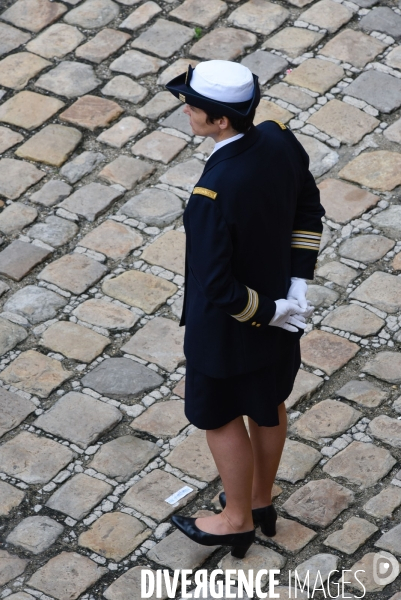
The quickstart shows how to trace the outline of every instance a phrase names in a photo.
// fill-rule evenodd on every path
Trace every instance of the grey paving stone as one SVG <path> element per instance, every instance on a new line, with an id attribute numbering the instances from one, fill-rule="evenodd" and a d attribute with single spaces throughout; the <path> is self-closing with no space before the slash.
<path id="1" fill-rule="evenodd" d="M 170 92 L 164 92 L 159 92 L 152 96 L 152 98 L 142 107 L 138 109 L 137 114 L 144 118 L 148 118 L 152 120 L 157 119 L 167 112 L 177 107 L 181 102 L 173 96 Z"/>
<path id="2" fill-rule="evenodd" d="M 114 479 L 119 482 L 125 482 L 142 469 L 159 454 L 160 450 L 158 446 L 152 442 L 138 438 L 132 435 L 125 435 L 112 440 L 102 445 L 90 463 L 90 467 Z"/>
<path id="3" fill-rule="evenodd" d="M 16 90 L 23 89 L 28 83 L 28 82 L 44 69 L 50 66 L 50 62 L 34 54 L 26 52 L 18 52 L 20 53 L 11 54 L 7 56 L 0 61 L 0 85 Z"/>
<path id="4" fill-rule="evenodd" d="M 34 350 L 27 350 L 21 354 L 3 370 L 2 375 L 3 381 L 31 394 L 37 395 L 43 398 L 47 398 L 52 391 L 72 376 L 72 372 L 65 370 L 59 361 L 44 355 Z"/>
<path id="5" fill-rule="evenodd" d="M 375 546 L 388 551 L 398 556 L 401 556 L 401 535 L 400 537 L 401 529 L 401 524 L 398 524 L 385 533 L 375 542 Z"/>
<path id="6" fill-rule="evenodd" d="M 139 316 L 127 309 L 110 302 L 96 299 L 89 299 L 81 304 L 73 311 L 73 315 L 77 316 L 79 320 L 100 327 L 112 330 L 117 330 L 131 329 L 139 319 Z"/>
<path id="7" fill-rule="evenodd" d="M 268 39 L 262 46 L 264 48 L 274 49 L 284 53 L 289 57 L 295 58 L 306 52 L 310 49 L 317 45 L 319 41 L 323 38 L 323 34 L 318 33 L 310 30 L 297 27 L 286 27 Z"/>
<path id="8" fill-rule="evenodd" d="M 128 190 L 132 190 L 137 184 L 146 179 L 154 172 L 156 168 L 153 164 L 121 154 L 113 161 L 105 166 L 100 172 L 98 176 L 102 179 L 107 181 L 112 184 L 116 183 L 122 186 Z"/>
<path id="9" fill-rule="evenodd" d="M 104 293 L 131 306 L 139 308 L 149 314 L 151 314 L 159 308 L 171 296 L 177 291 L 177 286 L 163 278 L 155 276 L 149 273 L 144 273 L 139 271 L 131 270 L 123 273 L 112 279 L 105 281 L 102 287 Z"/>
<path id="10" fill-rule="evenodd" d="M 159 7 L 160 6 L 151 0 L 146 2 L 140 6 L 129 15 L 119 26 L 124 29 L 128 29 L 134 31 L 140 28 L 146 24 L 157 14 L 163 10 Z"/>
<path id="11" fill-rule="evenodd" d="M 145 249 L 142 254 L 142 258 L 147 262 L 154 265 L 157 265 L 184 276 L 185 272 L 185 234 L 182 232 L 172 230 L 164 234 L 146 248 Z"/>
<path id="12" fill-rule="evenodd" d="M 56 285 L 75 294 L 82 294 L 107 273 L 107 268 L 95 260 L 80 254 L 63 255 L 61 258 L 51 263 L 37 275 L 39 280 L 43 280 Z"/>
<path id="13" fill-rule="evenodd" d="M 287 67 L 288 63 L 285 59 L 272 53 L 259 50 L 248 55 L 240 62 L 249 68 L 254 74 L 258 75 L 260 84 L 264 85 L 266 83 L 276 75 L 281 72 Z"/>
<path id="14" fill-rule="evenodd" d="M 267 571 L 275 569 L 279 571 L 282 569 L 287 561 L 287 558 L 276 551 L 262 546 L 254 544 L 251 547 L 247 556 L 247 565 L 254 569 L 254 572 L 259 572 L 261 568 L 266 568 Z M 237 560 L 228 552 L 218 564 L 218 566 L 224 570 L 231 569 L 237 564 Z M 261 580 L 262 584 L 266 582 L 267 577 L 262 575 Z"/>
<path id="15" fill-rule="evenodd" d="M 372 223 L 381 229 L 387 234 L 391 237 L 397 240 L 400 239 L 401 231 L 401 206 L 396 205 L 392 205 L 384 211 L 380 213 L 372 218 Z"/>
<path id="16" fill-rule="evenodd" d="M 339 299 L 339 293 L 326 287 L 312 284 L 308 285 L 307 298 L 312 305 L 316 307 L 321 307 L 319 306 L 327 307 L 332 305 Z"/>
<path id="17" fill-rule="evenodd" d="M 173 371 L 186 360 L 183 351 L 184 333 L 176 322 L 162 317 L 156 317 L 151 320 L 132 337 L 121 349 L 122 351 L 139 357 L 149 362 L 154 363 L 168 371 Z"/>
<path id="18" fill-rule="evenodd" d="M 331 169 L 339 160 L 339 155 L 325 144 L 314 138 L 300 133 L 295 133 L 296 137 L 305 149 L 310 158 L 310 170 L 314 177 L 319 177 Z"/>
<path id="19" fill-rule="evenodd" d="M 337 395 L 345 398 L 367 408 L 374 408 L 380 405 L 388 396 L 387 392 L 382 390 L 370 382 L 368 381 L 356 380 L 352 380 L 348 382 L 336 392 Z"/>
<path id="20" fill-rule="evenodd" d="M 3 309 L 4 311 L 18 314 L 26 318 L 30 323 L 34 324 L 54 318 L 59 310 L 67 304 L 67 300 L 58 294 L 45 288 L 32 285 L 27 285 L 10 296 L 4 305 Z"/>
<path id="21" fill-rule="evenodd" d="M 90 221 L 94 221 L 101 213 L 108 209 L 115 200 L 123 195 L 123 192 L 110 186 L 106 186 L 94 182 L 80 188 L 63 201 L 59 206 L 75 214 L 81 215 Z"/>
<path id="22" fill-rule="evenodd" d="M 39 416 L 35 423 L 36 426 L 54 435 L 70 441 L 82 448 L 86 448 L 93 443 L 103 434 L 114 428 L 117 423 L 121 420 L 122 415 L 118 409 L 108 404 L 95 399 L 87 395 L 76 392 L 70 392 L 61 398 L 45 413 Z"/>
<path id="23" fill-rule="evenodd" d="M 384 6 L 375 8 L 362 18 L 359 25 L 362 29 L 369 32 L 372 31 L 379 31 L 398 39 L 401 37 L 401 17 L 388 7 Z"/>
<path id="24" fill-rule="evenodd" d="M 389 113 L 398 108 L 401 104 L 401 81 L 398 79 L 386 73 L 372 69 L 361 74 L 348 86 L 342 90 L 342 93 L 365 101 L 376 108 L 380 111 L 385 113 Z"/>
<path id="25" fill-rule="evenodd" d="M 279 121 L 283 123 L 287 123 L 294 115 L 293 113 L 279 105 L 265 98 L 262 98 L 256 110 L 254 124 L 257 125 L 267 120 L 272 120 Z"/>
<path id="26" fill-rule="evenodd" d="M 134 117 L 125 117 L 111 127 L 100 134 L 96 139 L 101 142 L 116 148 L 120 148 L 126 144 L 131 139 L 135 137 L 145 129 L 146 129 L 146 125 L 141 121 Z"/>
<path id="27" fill-rule="evenodd" d="M 393 189 L 401 183 L 401 153 L 384 150 L 380 150 L 371 152 L 362 153 L 342 168 L 338 175 L 343 178 L 367 187 L 381 191 L 388 191 Z"/>
<path id="28" fill-rule="evenodd" d="M 365 512 L 373 517 L 381 519 L 385 517 L 391 517 L 393 512 L 401 505 L 401 488 L 391 485 L 385 488 L 378 494 L 369 499 L 362 507 Z"/>
<path id="29" fill-rule="evenodd" d="M 364 281 L 350 294 L 350 298 L 369 303 L 386 312 L 391 313 L 396 313 L 401 308 L 401 278 L 377 270 Z"/>
<path id="30" fill-rule="evenodd" d="M 112 54 L 121 48 L 131 37 L 129 34 L 115 30 L 115 29 L 106 28 L 103 29 L 87 42 L 78 47 L 75 53 L 78 58 L 83 58 L 91 62 L 98 64 L 107 59 Z"/>
<path id="31" fill-rule="evenodd" d="M 136 77 L 141 77 L 145 75 L 156 73 L 160 70 L 161 67 L 167 64 L 164 60 L 150 56 L 134 50 L 129 50 L 114 60 L 109 67 L 111 71 L 121 72 Z"/>
<path id="32" fill-rule="evenodd" d="M 0 56 L 8 53 L 29 41 L 31 35 L 4 23 L 0 23 Z M 4 19 L 4 12 L 2 16 Z"/>
<path id="33" fill-rule="evenodd" d="M 319 183 L 321 202 L 326 211 L 326 217 L 340 223 L 344 224 L 361 215 L 369 209 L 375 206 L 379 200 L 379 196 L 375 195 L 368 191 L 349 184 L 337 179 L 329 178 Z"/>
<path id="34" fill-rule="evenodd" d="M 87 0 L 68 12 L 64 19 L 67 23 L 81 27 L 84 29 L 95 29 L 106 26 L 119 15 L 119 6 L 111 0 Z"/>
<path id="35" fill-rule="evenodd" d="M 213 481 L 218 475 L 218 471 L 212 458 L 210 450 L 206 440 L 205 430 L 197 430 L 187 436 L 185 440 L 176 446 L 170 454 L 166 458 L 168 463 L 193 477 L 202 481 L 209 482 Z"/>
<path id="36" fill-rule="evenodd" d="M 196 496 L 196 489 L 178 500 L 174 506 L 164 501 L 169 497 L 177 492 L 184 486 L 184 482 L 171 474 L 161 469 L 155 469 L 146 475 L 132 486 L 122 498 L 122 503 L 156 520 L 161 521 L 165 519 L 177 509 L 182 508 Z"/>
<path id="37" fill-rule="evenodd" d="M 167 67 L 159 76 L 157 80 L 157 84 L 162 86 L 169 82 L 173 78 L 185 72 L 189 64 L 194 68 L 199 62 L 198 60 L 191 58 L 179 58 Z"/>
<path id="38" fill-rule="evenodd" d="M 36 33 L 56 20 L 67 11 L 67 7 L 59 2 L 51 2 L 48 0 L 19 0 L 2 13 L 2 19 L 16 26 Z"/>
<path id="39" fill-rule="evenodd" d="M 378 54 L 382 53 L 386 46 L 383 42 L 372 37 L 352 29 L 345 29 L 338 34 L 331 40 L 320 50 L 320 54 L 340 60 L 349 63 L 358 68 L 363 68 L 369 62 L 373 61 Z"/>
<path id="40" fill-rule="evenodd" d="M 398 119 L 398 120 L 388 127 L 384 132 L 385 137 L 392 142 L 401 143 L 401 119 Z"/>
<path id="41" fill-rule="evenodd" d="M 363 367 L 363 371 L 377 378 L 394 384 L 401 383 L 401 353 L 386 351 L 377 353 L 370 361 Z"/>
<path id="42" fill-rule="evenodd" d="M 54 68 L 43 75 L 36 81 L 35 86 L 68 98 L 73 98 L 90 92 L 101 84 L 101 80 L 96 77 L 92 67 L 83 63 L 72 61 L 63 61 Z"/>
<path id="43" fill-rule="evenodd" d="M 47 483 L 51 479 L 72 460 L 74 456 L 72 451 L 68 448 L 52 440 L 45 437 L 39 437 L 28 432 L 23 431 L 0 447 L 0 462 L 2 471 L 15 478 L 34 485 Z"/>
<path id="44" fill-rule="evenodd" d="M 76 600 L 87 589 L 96 583 L 108 570 L 104 567 L 98 565 L 90 559 L 75 552 L 69 552 L 63 551 L 37 570 L 29 580 L 28 585 L 49 595 L 60 600 Z"/>
<path id="45" fill-rule="evenodd" d="M 81 132 L 75 128 L 65 126 L 56 124 L 51 124 L 46 126 L 20 146 L 14 153 L 18 156 L 30 160 L 41 162 L 53 166 L 60 167 L 75 149 L 82 137 Z"/>
<path id="46" fill-rule="evenodd" d="M 78 228 L 76 224 L 68 220 L 52 215 L 46 218 L 45 222 L 35 224 L 28 230 L 27 235 L 34 239 L 38 239 L 45 243 L 57 248 L 69 242 L 78 232 Z"/>
<path id="47" fill-rule="evenodd" d="M 97 128 L 101 127 L 105 127 L 112 121 L 119 117 L 125 111 L 116 102 L 91 95 L 85 95 L 80 98 L 59 116 L 60 120 L 66 122 L 75 124 L 93 131 Z"/>
<path id="48" fill-rule="evenodd" d="M 139 103 L 148 95 L 148 89 L 124 75 L 117 75 L 107 82 L 107 83 L 101 90 L 102 94 L 108 96 L 128 101 L 135 104 Z"/>
<path id="49" fill-rule="evenodd" d="M 160 161 L 166 165 L 182 151 L 188 143 L 181 138 L 158 131 L 154 131 L 148 135 L 147 135 L 137 142 L 131 147 L 131 151 L 136 155 L 143 156 L 152 160 Z"/>
<path id="50" fill-rule="evenodd" d="M 0 274 L 10 278 L 16 281 L 20 281 L 24 277 L 35 267 L 49 257 L 51 251 L 37 246 L 16 240 L 7 246 L 0 254 Z"/>
<path id="51" fill-rule="evenodd" d="M 347 266 L 340 262 L 334 261 L 326 263 L 316 271 L 317 275 L 335 283 L 343 287 L 347 287 L 358 275 L 358 271 L 352 268 Z"/>
<path id="52" fill-rule="evenodd" d="M 297 419 L 291 427 L 291 431 L 305 439 L 316 442 L 321 438 L 330 437 L 334 437 L 344 432 L 349 429 L 362 417 L 362 413 L 345 403 L 335 400 L 327 399 L 321 401 L 314 405 L 307 411 Z"/>
<path id="53" fill-rule="evenodd" d="M 314 329 L 301 339 L 301 349 L 302 359 L 307 365 L 316 369 L 321 369 L 330 375 L 347 364 L 359 351 L 360 347 L 356 344 L 344 338 L 322 330 Z"/>
<path id="54" fill-rule="evenodd" d="M 110 342 L 109 338 L 98 333 L 87 327 L 82 326 L 69 321 L 58 321 L 46 329 L 40 341 L 41 345 L 57 353 L 62 354 L 68 358 L 84 362 L 89 363 L 99 356 Z"/>
<path id="55" fill-rule="evenodd" d="M 65 198 L 71 193 L 72 187 L 63 181 L 54 179 L 49 181 L 43 185 L 41 189 L 36 192 L 32 193 L 29 197 L 29 201 L 48 207 L 52 206 L 56 204 Z"/>
<path id="56" fill-rule="evenodd" d="M 299 89 L 292 87 L 282 83 L 278 83 L 269 88 L 268 91 L 269 96 L 276 98 L 279 98 L 304 110 L 308 109 L 310 107 L 315 103 L 315 99 L 313 97 Z"/>
<path id="57" fill-rule="evenodd" d="M 7 516 L 12 510 L 20 505 L 26 494 L 21 490 L 12 486 L 4 481 L 0 481 L 0 516 Z"/>
<path id="58" fill-rule="evenodd" d="M 61 58 L 75 49 L 81 42 L 85 40 L 85 36 L 76 28 L 66 24 L 58 23 L 51 26 L 42 33 L 28 43 L 26 47 L 29 51 L 39 55 L 45 58 L 51 59 L 56 57 Z"/>
<path id="59" fill-rule="evenodd" d="M 12 200 L 16 199 L 30 187 L 38 182 L 45 176 L 44 172 L 38 169 L 33 165 L 23 161 L 13 159 L 3 158 L 0 161 L 0 194 L 5 197 Z"/>
<path id="60" fill-rule="evenodd" d="M 0 549 L 0 585 L 3 585 L 14 579 L 23 573 L 25 569 L 29 562 L 28 560 L 19 558 L 18 556 L 11 554 L 5 550 Z"/>
<path id="61" fill-rule="evenodd" d="M 313 392 L 321 386 L 324 380 L 320 377 L 304 370 L 300 369 L 297 374 L 294 382 L 294 386 L 290 396 L 286 399 L 285 403 L 287 410 L 297 404 L 300 400 L 309 398 Z"/>
<path id="62" fill-rule="evenodd" d="M 256 45 L 257 39 L 254 34 L 241 29 L 221 27 L 208 33 L 192 46 L 190 51 L 193 56 L 207 60 L 234 60 L 244 53 L 246 49 Z"/>
<path id="63" fill-rule="evenodd" d="M 35 555 L 44 551 L 54 543 L 64 530 L 64 526 L 47 516 L 32 516 L 24 519 L 10 532 L 6 539 L 6 542 L 13 545 L 21 548 Z"/>
<path id="64" fill-rule="evenodd" d="M 339 561 L 339 557 L 333 554 L 325 553 L 320 553 L 314 555 L 296 566 L 296 570 L 300 580 L 309 588 L 313 588 L 313 582 L 317 580 L 320 582 L 326 582 L 330 574 L 337 569 Z M 307 584 L 310 580 L 310 585 Z"/>
<path id="65" fill-rule="evenodd" d="M 16 94 L 3 103 L 0 108 L 0 121 L 30 130 L 34 129 L 42 124 L 52 116 L 65 105 L 63 101 L 38 93 L 25 90 Z"/>
<path id="66" fill-rule="evenodd" d="M 0 215 L 0 231 L 5 234 L 8 235 L 22 229 L 35 220 L 38 214 L 36 209 L 32 206 L 26 205 L 20 202 L 11 204 L 4 208 Z"/>
<path id="67" fill-rule="evenodd" d="M 195 0 L 185 0 L 183 3 L 173 10 L 170 14 L 179 20 L 189 23 L 193 23 L 205 27 L 209 27 L 221 16 L 227 11 L 227 4 L 219 0 L 203 0 L 202 4 Z"/>
<path id="68" fill-rule="evenodd" d="M 36 409 L 36 406 L 30 401 L 18 395 L 8 391 L 3 388 L 0 388 L 0 436 L 1 438 L 4 434 L 18 426 L 24 419 Z"/>
<path id="69" fill-rule="evenodd" d="M 385 586 L 380 579 L 378 580 L 375 572 L 377 567 L 374 567 L 374 560 L 377 560 L 377 552 L 368 552 L 362 556 L 362 558 L 350 566 L 349 572 L 343 574 L 339 581 L 341 586 L 346 580 L 349 586 L 359 594 L 361 591 L 371 593 L 382 591 Z M 379 563 L 383 564 L 383 558 Z"/>
<path id="70" fill-rule="evenodd" d="M 5 319 L 0 318 L 0 355 L 4 354 L 26 339 L 28 335 L 27 331 L 23 327 Z"/>
<path id="71" fill-rule="evenodd" d="M 141 34 L 132 42 L 131 46 L 151 53 L 164 58 L 169 58 L 178 51 L 181 47 L 192 39 L 194 35 L 194 31 L 187 27 L 165 19 L 158 19 L 151 27 Z"/>
<path id="72" fill-rule="evenodd" d="M 228 22 L 238 27 L 242 27 L 264 35 L 269 35 L 273 31 L 279 27 L 286 21 L 290 14 L 288 10 L 280 5 L 271 3 L 264 0 L 250 0 L 232 12 L 228 18 Z"/>
<path id="73" fill-rule="evenodd" d="M 84 151 L 73 159 L 73 160 L 65 164 L 60 170 L 60 174 L 64 176 L 71 183 L 75 183 L 81 179 L 81 178 L 90 173 L 100 164 L 106 160 L 106 156 L 100 152 Z"/>
<path id="74" fill-rule="evenodd" d="M 339 477 L 356 485 L 362 490 L 374 485 L 384 477 L 392 468 L 396 463 L 396 459 L 385 449 L 370 443 L 354 441 L 343 450 L 334 455 L 323 467 L 323 471 L 333 477 Z"/>
<path id="75" fill-rule="evenodd" d="M 152 370 L 128 358 L 110 358 L 105 360 L 82 379 L 82 384 L 96 391 L 101 394 L 109 397 L 126 401 L 131 400 L 143 393 L 154 389 L 163 384 L 163 378 Z"/>
<path id="76" fill-rule="evenodd" d="M 172 437 L 177 435 L 189 423 L 184 413 L 184 404 L 178 400 L 169 400 L 162 402 L 158 402 L 152 405 L 129 425 L 135 430 L 146 432 L 158 438 Z M 174 393 L 178 393 L 175 388 Z"/>
<path id="77" fill-rule="evenodd" d="M 300 15 L 299 20 L 309 23 L 320 28 L 327 29 L 329 33 L 333 33 L 352 18 L 353 12 L 348 7 L 330 0 L 321 0 L 315 4 L 314 4 Z"/>
<path id="78" fill-rule="evenodd" d="M 24 139 L 22 135 L 6 127 L 0 126 L 0 154 L 4 153 L 4 152 Z"/>
<path id="79" fill-rule="evenodd" d="M 283 480 L 295 483 L 300 480 L 304 479 L 319 461 L 322 457 L 321 453 L 313 448 L 297 441 L 286 438 L 283 451 L 276 477 L 279 480 Z"/>
<path id="80" fill-rule="evenodd" d="M 159 181 L 168 185 L 175 187 L 182 188 L 190 193 L 200 178 L 204 168 L 204 163 L 197 159 L 194 158 L 189 160 L 179 163 L 166 171 L 159 179 Z"/>
<path id="81" fill-rule="evenodd" d="M 298 519 L 307 524 L 325 528 L 334 521 L 340 513 L 349 507 L 355 500 L 353 492 L 345 487 L 327 478 L 309 482 L 294 492 L 284 503 L 281 507 L 290 515 Z"/>
<path id="82" fill-rule="evenodd" d="M 122 561 L 127 555 L 131 553 L 152 533 L 152 529 L 146 529 L 145 523 L 134 517 L 122 512 L 112 512 L 101 516 L 90 528 L 79 535 L 78 544 L 82 547 L 87 548 L 100 555 L 118 562 Z"/>
<path id="83" fill-rule="evenodd" d="M 193 132 L 191 127 L 189 123 L 189 117 L 183 111 L 185 106 L 181 105 L 170 115 L 165 119 L 161 121 L 162 127 L 168 127 L 176 129 L 188 135 L 192 136 Z"/>
<path id="84" fill-rule="evenodd" d="M 400 46 L 396 46 L 395 48 L 388 53 L 385 59 L 386 64 L 394 68 L 400 68 L 401 64 L 401 48 Z"/>
<path id="85" fill-rule="evenodd" d="M 356 261 L 360 261 L 369 264 L 377 261 L 383 257 L 389 251 L 394 247 L 395 243 L 394 241 L 381 235 L 365 234 L 347 240 L 340 245 L 339 251 L 339 255 Z"/>
<path id="86" fill-rule="evenodd" d="M 128 570 L 111 584 L 105 591 L 103 595 L 108 600 L 130 600 L 134 592 L 139 589 L 141 583 L 142 571 L 145 567 L 137 566 Z M 164 581 L 162 581 L 162 592 L 161 596 L 162 600 L 166 600 L 168 596 Z M 149 569 L 147 569 L 152 571 L 156 578 L 156 571 Z M 172 582 L 172 578 L 170 576 L 170 583 Z M 154 597 L 152 600 L 156 600 Z"/>
<path id="87" fill-rule="evenodd" d="M 76 520 L 80 520 L 106 496 L 110 494 L 113 490 L 112 486 L 105 482 L 82 473 L 78 473 L 71 478 L 59 488 L 55 491 L 46 503 L 47 507 L 67 515 Z"/>
<path id="88" fill-rule="evenodd" d="M 387 415 L 382 414 L 372 419 L 368 425 L 367 432 L 370 435 L 395 448 L 401 448 L 401 422 L 396 418 L 392 418 Z"/>
<path id="89" fill-rule="evenodd" d="M 161 190 L 157 188 L 148 188 L 131 198 L 119 209 L 119 213 L 127 215 L 145 223 L 150 226 L 154 226 L 163 227 L 169 224 L 179 217 L 183 212 L 182 201 L 173 193 L 165 190 Z"/>

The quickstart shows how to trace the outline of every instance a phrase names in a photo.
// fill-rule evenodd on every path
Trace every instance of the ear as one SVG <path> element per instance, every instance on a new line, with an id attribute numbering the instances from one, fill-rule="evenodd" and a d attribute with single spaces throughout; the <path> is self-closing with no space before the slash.
<path id="1" fill-rule="evenodd" d="M 219 119 L 219 127 L 221 130 L 225 130 L 229 128 L 230 127 L 230 123 L 229 119 L 225 116 L 224 116 Z"/>

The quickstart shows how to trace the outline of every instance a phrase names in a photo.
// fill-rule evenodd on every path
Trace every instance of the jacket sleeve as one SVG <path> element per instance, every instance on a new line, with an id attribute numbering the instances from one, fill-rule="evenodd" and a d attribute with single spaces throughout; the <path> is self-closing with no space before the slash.
<path id="1" fill-rule="evenodd" d="M 322 218 L 326 212 L 320 202 L 320 192 L 316 184 L 313 176 L 309 170 L 309 156 L 294 135 L 295 139 L 300 148 L 302 156 L 305 172 L 304 184 L 298 197 L 297 202 L 295 217 L 293 224 L 291 251 L 291 276 L 313 280 L 323 229 Z"/>
<path id="2" fill-rule="evenodd" d="M 202 195 L 193 194 L 187 206 L 189 232 L 190 244 L 187 253 L 188 266 L 200 289 L 209 301 L 229 314 L 240 322 L 253 327 L 263 328 L 267 327 L 276 311 L 276 306 L 274 301 L 241 283 L 233 275 L 232 265 L 233 245 L 228 227 L 222 215 L 217 201 Z"/>

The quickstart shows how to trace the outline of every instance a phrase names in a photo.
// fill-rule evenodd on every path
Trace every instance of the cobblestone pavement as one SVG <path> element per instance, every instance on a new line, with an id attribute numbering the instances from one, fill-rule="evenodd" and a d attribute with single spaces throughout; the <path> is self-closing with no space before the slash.
<path id="1" fill-rule="evenodd" d="M 310 571 L 312 586 L 317 569 L 325 582 L 330 569 L 348 569 L 345 597 L 360 597 L 362 588 L 353 574 L 358 568 L 369 599 L 401 600 L 401 576 L 383 585 L 373 578 L 373 558 L 380 549 L 390 553 L 396 565 L 401 559 L 401 202 L 401 9 L 395 2 L 312 0 L 183 0 L 64 0 L 2 0 L 0 19 L 0 233 L 1 312 L 0 317 L 0 506 L 2 543 L 0 549 L 0 598 L 19 600 L 45 599 L 130 600 L 140 598 L 140 569 L 281 568 L 281 598 L 287 598 L 288 570 Z M 279 518 L 277 536 L 268 539 L 258 529 L 257 540 L 243 561 L 233 560 L 224 547 L 207 548 L 193 543 L 169 523 L 174 512 L 190 515 L 216 511 L 221 484 L 203 433 L 188 423 L 183 412 L 185 364 L 182 351 L 183 331 L 178 325 L 183 293 L 184 255 L 183 208 L 212 148 L 210 141 L 193 136 L 181 106 L 163 87 L 169 79 L 204 58 L 240 60 L 259 75 L 263 94 L 255 122 L 271 118 L 288 123 L 308 152 L 326 211 L 324 237 L 310 299 L 317 309 L 302 343 L 303 364 L 287 406 L 289 418 L 288 436 L 274 491 Z M 165 501 L 181 490 L 181 497 Z"/>

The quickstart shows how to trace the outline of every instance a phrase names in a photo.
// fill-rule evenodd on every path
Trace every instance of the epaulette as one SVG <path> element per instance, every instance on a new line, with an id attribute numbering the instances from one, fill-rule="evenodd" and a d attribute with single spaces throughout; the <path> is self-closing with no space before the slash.
<path id="1" fill-rule="evenodd" d="M 213 200 L 215 200 L 218 194 L 218 193 L 203 187 L 195 187 L 192 193 L 198 195 L 202 195 L 210 198 Z"/>
<path id="2" fill-rule="evenodd" d="M 274 122 L 275 122 L 275 123 L 279 125 L 279 126 L 282 130 L 286 130 L 287 128 L 285 124 L 278 120 L 270 119 L 268 120 Z"/>

